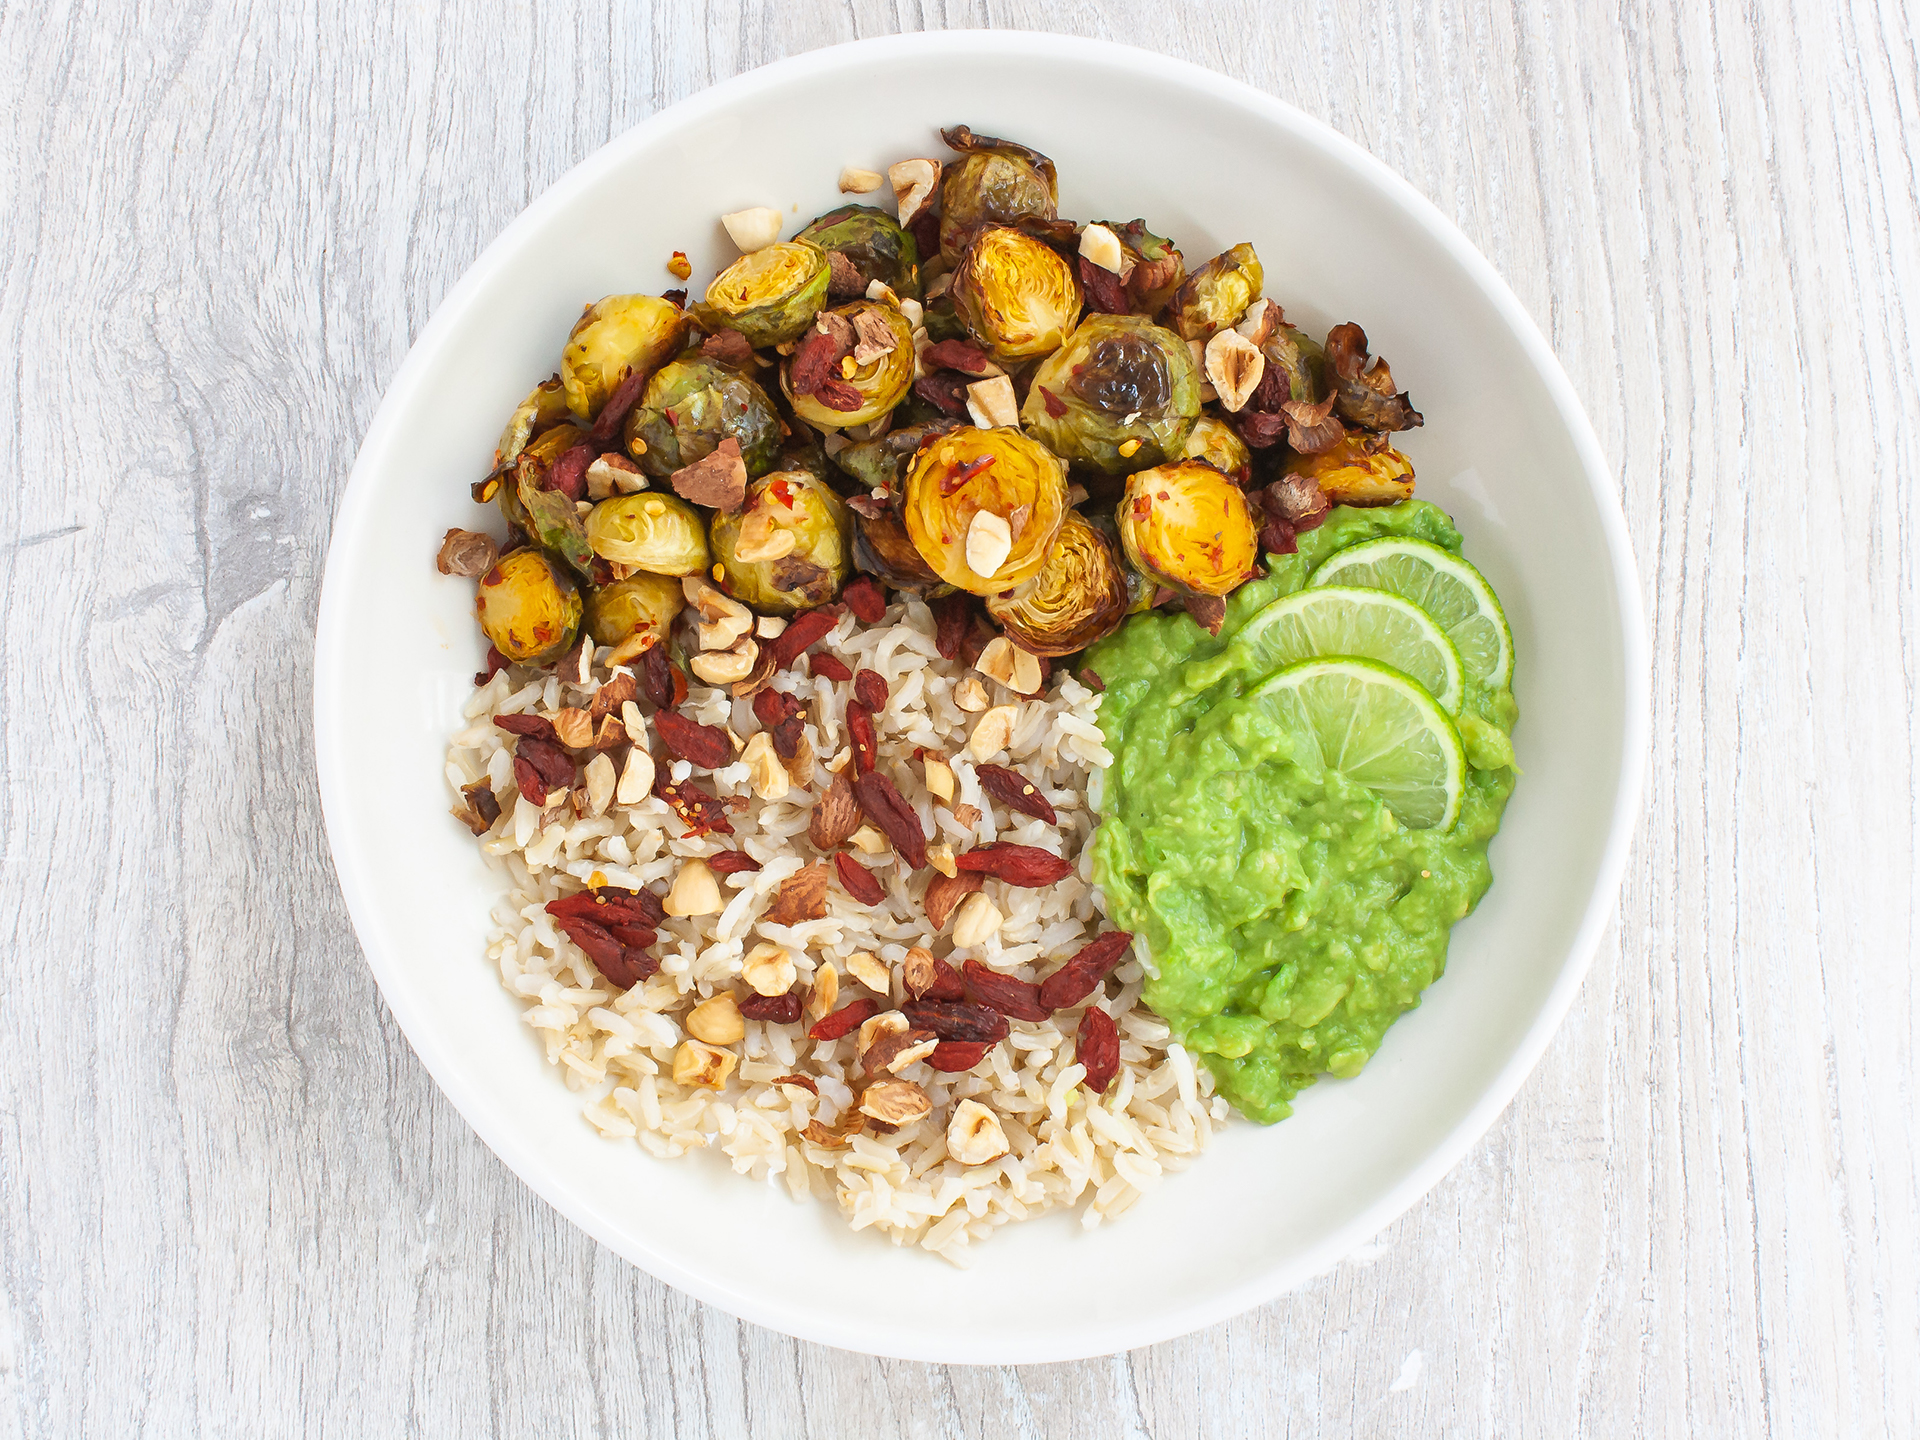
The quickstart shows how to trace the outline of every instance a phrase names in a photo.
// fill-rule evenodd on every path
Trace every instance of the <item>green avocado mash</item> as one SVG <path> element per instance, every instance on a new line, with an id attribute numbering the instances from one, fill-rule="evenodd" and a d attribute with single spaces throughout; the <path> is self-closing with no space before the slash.
<path id="1" fill-rule="evenodd" d="M 1265 709 L 1242 699 L 1264 675 L 1235 666 L 1231 638 L 1263 605 L 1303 588 L 1316 566 L 1339 549 L 1384 535 L 1417 538 L 1459 553 L 1462 540 L 1444 512 L 1424 501 L 1379 508 L 1335 508 L 1321 528 L 1300 535 L 1297 555 L 1267 557 L 1270 573 L 1233 593 L 1220 637 L 1209 636 L 1183 613 L 1139 615 L 1088 655 L 1106 690 L 1099 718 L 1116 761 L 1105 774 L 1094 869 L 1115 924 L 1145 936 L 1157 967 L 1144 998 L 1213 1073 L 1218 1090 L 1247 1115 L 1267 1123 L 1290 1114 L 1290 1100 L 1321 1073 L 1355 1076 L 1378 1047 L 1387 1029 L 1443 971 L 1451 925 L 1469 913 L 1492 881 L 1486 851 L 1515 780 L 1509 736 L 1516 714 L 1511 691 L 1471 680 L 1457 721 L 1470 766 L 1458 820 L 1446 830 L 1404 828 L 1375 793 L 1317 762 Z"/>

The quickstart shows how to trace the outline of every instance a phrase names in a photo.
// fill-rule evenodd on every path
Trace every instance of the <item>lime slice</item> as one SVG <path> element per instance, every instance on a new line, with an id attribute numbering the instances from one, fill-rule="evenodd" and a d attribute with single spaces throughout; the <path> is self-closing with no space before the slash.
<path id="1" fill-rule="evenodd" d="M 1338 658 L 1301 661 L 1277 672 L 1251 691 L 1248 701 L 1264 705 L 1285 726 L 1316 741 L 1323 763 L 1375 791 L 1402 824 L 1410 828 L 1450 828 L 1459 813 L 1466 777 L 1465 753 L 1453 722 L 1424 688 L 1404 674 L 1369 659 Z"/>
<path id="2" fill-rule="evenodd" d="M 1413 602 L 1378 588 L 1323 586 L 1299 591 L 1265 607 L 1248 620 L 1235 640 L 1257 674 L 1265 674 L 1280 666 L 1316 656 L 1348 656 L 1378 660 L 1420 682 L 1449 714 L 1458 716 L 1464 696 L 1462 662 L 1456 648 L 1439 624 Z"/>
<path id="3" fill-rule="evenodd" d="M 1472 565 L 1446 549 L 1423 540 L 1385 536 L 1337 551 L 1320 565 L 1309 579 L 1309 586 L 1367 587 L 1390 592 L 1411 601 L 1438 622 L 1454 643 L 1469 673 L 1489 689 L 1507 686 L 1511 678 L 1513 646 L 1508 623 L 1491 587 Z"/>

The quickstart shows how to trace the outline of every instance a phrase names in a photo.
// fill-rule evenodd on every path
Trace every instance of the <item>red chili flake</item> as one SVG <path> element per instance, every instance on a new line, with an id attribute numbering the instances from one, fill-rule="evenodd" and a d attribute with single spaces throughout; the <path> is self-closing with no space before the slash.
<path id="1" fill-rule="evenodd" d="M 994 465 L 998 457 L 992 454 L 979 456 L 957 467 L 941 480 L 940 492 L 943 497 L 949 497 L 965 486 L 968 482 Z"/>
<path id="2" fill-rule="evenodd" d="M 725 812 L 726 808 L 719 799 L 689 782 L 676 785 L 661 779 L 656 780 L 654 794 L 668 803 L 688 829 L 687 838 L 696 838 L 709 834 L 734 834 Z"/>
<path id="3" fill-rule="evenodd" d="M 1097 693 L 1103 693 L 1105 688 L 1104 683 L 1099 675 L 1090 667 L 1084 667 L 1078 672 L 1078 676 L 1084 684 Z"/>
<path id="4" fill-rule="evenodd" d="M 817 653 L 808 657 L 810 674 L 823 677 L 835 682 L 844 682 L 853 679 L 853 673 L 844 663 L 834 656 L 822 653 Z"/>
<path id="5" fill-rule="evenodd" d="M 777 996 L 752 995 L 738 1002 L 738 1009 L 743 1018 L 778 1024 L 792 1024 L 800 1018 L 804 1003 L 802 994 L 796 990 Z"/>
<path id="6" fill-rule="evenodd" d="M 840 882 L 850 896 L 868 906 L 880 905 L 885 897 L 885 892 L 877 879 L 862 865 L 844 852 L 835 853 L 834 861 Z"/>
<path id="7" fill-rule="evenodd" d="M 486 656 L 485 669 L 475 674 L 474 681 L 476 687 L 486 684 L 500 671 L 507 668 L 510 663 L 504 655 L 495 647 L 490 645 Z"/>
<path id="8" fill-rule="evenodd" d="M 977 1000 L 1005 1014 L 1010 1018 L 1034 1022 L 1044 1021 L 1053 1012 L 1041 999 L 1038 985 L 993 970 L 976 959 L 967 959 L 962 968 L 968 987 Z"/>
<path id="9" fill-rule="evenodd" d="M 883 620 L 887 605 L 885 594 L 878 580 L 870 575 L 860 575 L 847 583 L 842 592 L 841 598 L 863 624 L 875 624 Z"/>
<path id="10" fill-rule="evenodd" d="M 963 1073 L 977 1066 L 994 1042 L 976 1042 L 942 1041 L 926 1058 L 926 1063 L 934 1070 L 946 1073 Z"/>
<path id="11" fill-rule="evenodd" d="M 689 684 L 686 674 L 676 665 L 670 665 L 670 677 L 672 689 L 671 706 L 676 707 L 684 703 L 689 693 Z"/>
<path id="12" fill-rule="evenodd" d="M 753 871 L 759 871 L 762 867 L 761 863 L 743 851 L 737 850 L 720 851 L 707 858 L 707 864 L 714 873 L 724 875 Z"/>
<path id="13" fill-rule="evenodd" d="M 876 714 L 884 710 L 890 697 L 887 682 L 877 671 L 863 668 L 854 675 L 854 693 L 860 703 Z"/>
<path id="14" fill-rule="evenodd" d="M 1078 1004 L 1091 995 L 1128 951 L 1133 938 L 1132 932 L 1115 931 L 1102 934 L 1078 951 L 1039 986 L 1040 1001 L 1054 1009 L 1065 1009 Z"/>
<path id="15" fill-rule="evenodd" d="M 811 646 L 832 630 L 838 618 L 834 607 L 824 606 L 806 611 L 793 619 L 771 645 L 776 667 L 788 666 Z"/>
<path id="16" fill-rule="evenodd" d="M 1050 390 L 1045 387 L 1038 387 L 1040 391 L 1047 413 L 1050 417 L 1058 419 L 1065 416 L 1068 412 L 1068 406 L 1062 401 Z"/>
<path id="17" fill-rule="evenodd" d="M 1077 1035 L 1077 1058 L 1086 1070 L 1085 1084 L 1090 1092 L 1102 1096 L 1113 1082 L 1119 1068 L 1119 1044 L 1116 1024 L 1110 1016 L 1097 1006 L 1090 1006 L 1084 1013 Z"/>
<path id="18" fill-rule="evenodd" d="M 809 1038 L 816 1040 L 834 1040 L 846 1035 L 879 1011 L 878 1002 L 870 998 L 862 998 L 825 1017 L 808 1030 Z"/>
<path id="19" fill-rule="evenodd" d="M 958 591 L 931 602 L 936 624 L 935 644 L 938 654 L 944 659 L 954 659 L 959 653 L 971 620 L 971 597 L 965 592 Z"/>
<path id="20" fill-rule="evenodd" d="M 847 705 L 846 719 L 853 746 L 856 776 L 864 776 L 873 770 L 877 759 L 877 746 L 872 713 L 864 704 L 856 700 Z"/>

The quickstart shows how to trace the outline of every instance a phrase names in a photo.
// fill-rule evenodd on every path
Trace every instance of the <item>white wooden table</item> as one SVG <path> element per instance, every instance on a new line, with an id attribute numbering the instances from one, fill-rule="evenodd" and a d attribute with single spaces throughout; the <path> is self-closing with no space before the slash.
<path id="1" fill-rule="evenodd" d="M 46 2 L 0 6 L 0 334 L 8 482 L 0 499 L 0 834 L 0 1436 L 339 1434 L 918 1436 L 1912 1434 L 1920 1423 L 1920 1150 L 1916 1137 L 1916 745 L 1920 71 L 1903 4 L 1346 0 L 1280 5 L 1101 3 L 622 4 Z M 433 1086 L 379 1002 L 333 882 L 310 762 L 310 637 L 333 504 L 377 399 L 438 299 L 518 209 L 610 136 L 714 80 L 790 53 L 899 27 L 987 25 L 1076 30 L 1187 57 L 1270 89 L 1366 145 L 1458 219 L 1548 331 L 1615 462 L 1653 622 L 1655 716 L 1649 804 L 1612 936 L 1547 1060 L 1471 1159 L 1372 1246 L 1302 1292 L 1196 1336 L 1100 1362 L 983 1371 L 875 1361 L 761 1331 L 673 1292 L 574 1232 L 502 1168 Z"/>

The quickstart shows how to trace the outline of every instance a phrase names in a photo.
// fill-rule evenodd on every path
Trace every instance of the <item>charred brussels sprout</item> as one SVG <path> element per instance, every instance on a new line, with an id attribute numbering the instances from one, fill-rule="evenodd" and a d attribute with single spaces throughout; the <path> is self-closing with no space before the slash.
<path id="1" fill-rule="evenodd" d="M 940 248 L 942 256 L 953 265 L 981 231 L 991 225 L 1011 225 L 1026 216 L 1052 221 L 1057 215 L 1057 175 L 1052 161 L 1038 152 L 1013 142 L 973 134 L 967 126 L 957 126 L 941 132 L 948 146 L 964 153 L 964 158 L 946 167 L 941 186 Z"/>
<path id="2" fill-rule="evenodd" d="M 783 343 L 801 335 L 825 302 L 831 273 L 825 252 L 816 245 L 800 241 L 776 242 L 742 257 L 717 276 L 693 312 L 707 330 L 733 329 L 756 348 Z"/>
<path id="3" fill-rule="evenodd" d="M 894 589 L 926 595 L 949 592 L 951 588 L 930 567 L 914 545 L 900 516 L 889 507 L 876 515 L 856 514 L 853 521 L 853 559 L 856 570 L 876 576 Z"/>
<path id="4" fill-rule="evenodd" d="M 904 521 L 911 540 L 930 568 L 946 582 L 979 595 L 1007 589 L 1039 572 L 1066 512 L 1066 464 L 1045 446 L 1014 429 L 985 430 L 963 425 L 935 439 L 916 454 L 905 480 Z"/>
<path id="5" fill-rule="evenodd" d="M 1010 591 L 987 597 L 986 610 L 1023 647 L 1041 656 L 1073 654 L 1116 630 L 1126 616 L 1130 598 L 1124 570 L 1109 540 L 1092 524 L 1070 509 L 1039 572 Z"/>
<path id="6" fill-rule="evenodd" d="M 664 640 L 685 604 L 683 588 L 678 580 L 655 574 L 641 574 L 591 589 L 585 604 L 585 619 L 589 633 L 597 645 L 619 647 L 641 631 L 649 631 Z"/>
<path id="7" fill-rule="evenodd" d="M 1137 219 L 1123 225 L 1112 222 L 1103 222 L 1114 232 L 1134 264 L 1124 283 L 1134 313 L 1150 317 L 1157 316 L 1188 276 L 1182 254 L 1172 241 L 1158 236 L 1147 230 L 1143 221 Z"/>
<path id="8" fill-rule="evenodd" d="M 1334 327 L 1328 334 L 1325 353 L 1338 416 L 1369 431 L 1388 432 L 1418 427 L 1423 423 L 1423 416 L 1412 408 L 1407 392 L 1396 393 L 1392 373 L 1384 357 L 1369 357 L 1367 336 L 1359 325 L 1349 322 Z"/>
<path id="9" fill-rule="evenodd" d="M 1252 246 L 1243 242 L 1210 260 L 1181 285 L 1169 303 L 1169 321 L 1184 339 L 1204 341 L 1221 329 L 1232 327 L 1262 290 L 1264 282 L 1262 266 Z"/>
<path id="10" fill-rule="evenodd" d="M 733 598 L 762 611 L 789 613 L 831 602 L 849 575 L 848 511 L 838 495 L 804 471 L 772 472 L 750 486 L 744 506 L 738 513 L 716 512 L 711 523 L 711 544 L 716 582 Z"/>
<path id="11" fill-rule="evenodd" d="M 795 239 L 810 242 L 827 251 L 843 255 L 867 283 L 878 279 L 902 297 L 918 299 L 921 295 L 918 248 L 911 234 L 886 212 L 870 206 L 845 205 L 815 219 Z"/>
<path id="12" fill-rule="evenodd" d="M 477 582 L 476 615 L 489 640 L 505 658 L 516 663 L 540 662 L 558 655 L 573 643 L 582 617 L 582 601 L 576 582 L 545 554 L 537 549 L 521 549 L 504 556 Z"/>
<path id="13" fill-rule="evenodd" d="M 1326 399 L 1328 378 L 1326 357 L 1322 346 L 1295 326 L 1283 324 L 1275 328 L 1261 348 L 1269 367 L 1276 367 L 1286 378 L 1292 401 L 1317 404 Z"/>
<path id="14" fill-rule="evenodd" d="M 1082 303 L 1082 291 L 1073 269 L 1049 245 L 1008 227 L 994 227 L 979 234 L 960 259 L 951 288 L 955 308 L 971 335 L 1000 361 L 1009 362 L 1046 355 L 1060 347 L 1078 319 Z"/>
<path id="15" fill-rule="evenodd" d="M 881 438 L 850 444 L 839 452 L 834 462 L 865 489 L 899 491 L 907 464 L 924 443 L 933 437 L 958 427 L 961 422 L 943 419 L 891 430 Z"/>
<path id="16" fill-rule="evenodd" d="M 687 319 L 679 307 L 664 298 L 642 295 L 607 296 L 589 307 L 573 328 L 563 353 L 561 378 L 569 408 L 580 420 L 592 420 L 629 371 L 649 373 L 677 350 L 687 330 Z"/>
<path id="17" fill-rule="evenodd" d="M 1250 474 L 1251 451 L 1238 434 L 1224 422 L 1212 416 L 1202 416 L 1196 423 L 1186 442 L 1183 458 L 1201 460 L 1213 465 L 1229 476 L 1244 479 Z"/>
<path id="18" fill-rule="evenodd" d="M 757 383 L 716 362 L 697 356 L 671 362 L 655 373 L 625 423 L 624 438 L 628 450 L 643 471 L 660 479 L 711 454 L 723 438 L 738 440 L 749 477 L 772 470 L 782 439 L 779 416 L 771 399 Z"/>
<path id="19" fill-rule="evenodd" d="M 593 506 L 584 526 L 593 552 L 610 561 L 658 575 L 681 576 L 702 572 L 709 561 L 704 524 L 698 512 L 679 497 L 650 491 L 611 498 Z"/>
<path id="20" fill-rule="evenodd" d="M 1225 596 L 1253 572 L 1258 553 L 1257 532 L 1245 495 L 1238 486 L 1210 464 L 1190 459 L 1133 474 L 1117 512 L 1121 536 L 1129 561 L 1152 579 L 1183 594 Z"/>
<path id="21" fill-rule="evenodd" d="M 858 342 L 831 376 L 854 389 L 861 403 L 852 410 L 837 410 L 823 403 L 815 393 L 790 395 L 794 413 L 812 426 L 828 430 L 869 423 L 892 410 L 912 388 L 915 371 L 913 328 L 902 312 L 892 305 L 862 300 L 836 309 L 831 313 L 845 320 Z M 876 353 L 876 346 L 890 340 L 891 348 Z"/>
<path id="22" fill-rule="evenodd" d="M 536 386 L 514 412 L 500 438 L 495 454 L 495 468 L 509 464 L 520 454 L 535 435 L 556 425 L 571 415 L 561 377 L 556 375 Z"/>
<path id="23" fill-rule="evenodd" d="M 1393 504 L 1411 497 L 1414 487 L 1414 472 L 1410 460 L 1393 446 L 1386 436 L 1352 432 L 1319 454 L 1288 456 L 1284 472 L 1313 479 L 1332 505 L 1372 506 Z"/>
<path id="24" fill-rule="evenodd" d="M 1200 381 L 1188 345 L 1173 333 L 1136 315 L 1091 314 L 1037 370 L 1020 415 L 1025 428 L 1059 455 L 1111 475 L 1130 473 L 1179 456 L 1201 410 Z"/>

